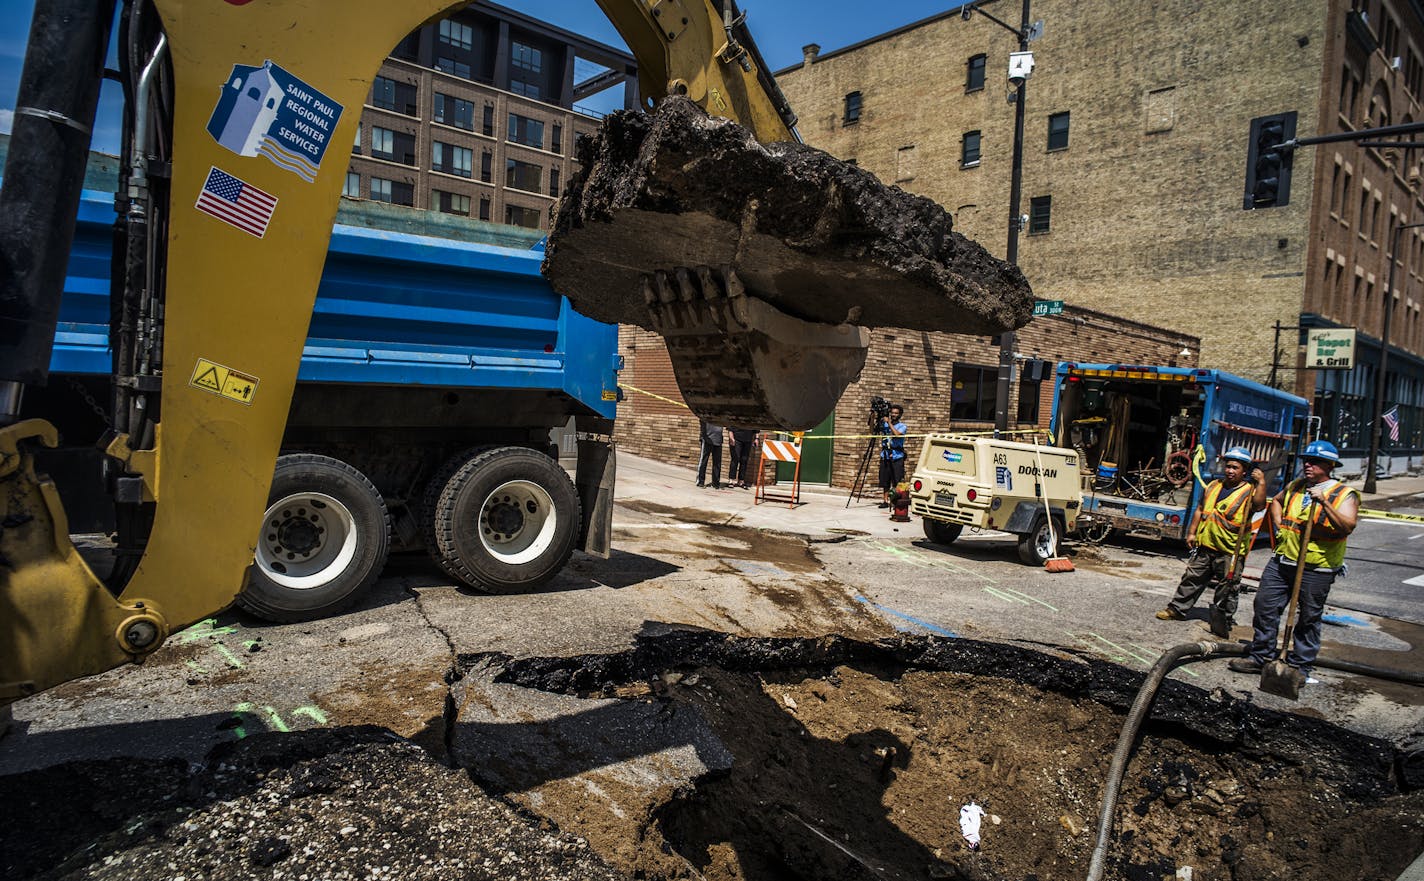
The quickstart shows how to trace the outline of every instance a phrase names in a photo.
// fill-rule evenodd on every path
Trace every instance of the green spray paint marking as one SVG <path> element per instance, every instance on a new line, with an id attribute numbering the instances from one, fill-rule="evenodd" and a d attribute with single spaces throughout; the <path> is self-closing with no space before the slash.
<path id="1" fill-rule="evenodd" d="M 328 723 L 328 717 L 320 708 L 314 705 L 301 706 L 291 712 L 293 716 L 306 716 L 316 722 L 317 724 L 324 725 Z"/>
<path id="2" fill-rule="evenodd" d="M 250 702 L 241 702 L 234 706 L 233 715 L 241 723 L 233 728 L 236 737 L 243 740 L 248 733 L 244 716 L 249 716 L 258 721 L 265 720 L 267 729 L 285 733 L 290 732 L 291 728 L 274 706 L 264 705 L 259 708 Z M 328 716 L 319 706 L 311 704 L 298 707 L 290 712 L 293 717 L 303 716 L 320 725 L 328 724 Z"/>
<path id="3" fill-rule="evenodd" d="M 1089 632 L 1088 635 L 1140 662 L 1150 666 L 1156 661 L 1149 656 L 1141 656 L 1122 646 L 1107 639 L 1096 633 Z"/>
<path id="4" fill-rule="evenodd" d="M 1025 600 L 1018 598 L 993 587 L 983 587 L 983 592 L 1007 602 L 1023 604 L 1027 604 Z"/>
<path id="5" fill-rule="evenodd" d="M 1033 596 L 1011 588 L 1003 588 L 1008 592 L 1029 602 L 1035 603 L 1045 607 L 1054 612 L 1059 612 L 1058 608 Z"/>
<path id="6" fill-rule="evenodd" d="M 920 551 L 903 548 L 893 545 L 875 542 L 869 542 L 871 547 L 891 555 L 904 562 L 920 568 L 934 568 L 969 576 L 995 585 L 998 580 L 938 557 L 932 557 Z"/>
<path id="7" fill-rule="evenodd" d="M 211 646 L 214 650 L 223 655 L 231 668 L 239 669 L 244 666 L 243 662 L 226 647 L 220 643 Z"/>
<path id="8" fill-rule="evenodd" d="M 210 618 L 198 622 L 186 629 L 175 635 L 175 639 L 181 644 L 186 645 L 205 639 L 225 635 L 236 632 L 236 628 L 231 626 L 215 627 L 216 619 Z"/>
<path id="9" fill-rule="evenodd" d="M 1199 678 L 1199 674 L 1184 666 L 1176 668 L 1173 672 L 1179 671 L 1194 678 Z M 1135 647 L 1142 649 L 1150 653 L 1156 652 L 1160 655 L 1161 653 L 1158 649 L 1134 643 L 1130 643 Z"/>
<path id="10" fill-rule="evenodd" d="M 197 662 L 191 659 L 185 662 L 187 667 L 200 674 L 206 674 L 208 671 Z"/>

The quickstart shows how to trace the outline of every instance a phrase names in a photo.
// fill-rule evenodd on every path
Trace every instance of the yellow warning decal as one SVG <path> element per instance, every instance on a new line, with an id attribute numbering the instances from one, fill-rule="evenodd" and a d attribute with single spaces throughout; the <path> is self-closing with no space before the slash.
<path id="1" fill-rule="evenodd" d="M 606 401 L 617 401 L 617 394 L 616 390 L 605 390 L 607 389 L 601 391 L 601 400 Z"/>
<path id="2" fill-rule="evenodd" d="M 259 382 L 258 378 L 204 359 L 199 359 L 190 380 L 191 386 L 249 405 Z"/>

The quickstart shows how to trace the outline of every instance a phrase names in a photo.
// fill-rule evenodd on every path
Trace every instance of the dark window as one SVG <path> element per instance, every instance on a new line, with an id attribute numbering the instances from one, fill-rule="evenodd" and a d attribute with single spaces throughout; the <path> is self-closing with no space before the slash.
<path id="1" fill-rule="evenodd" d="M 437 92 L 434 96 L 433 106 L 435 122 L 473 131 L 474 127 L 473 118 L 474 103 Z"/>
<path id="2" fill-rule="evenodd" d="M 857 123 L 861 115 L 862 103 L 862 94 L 858 91 L 854 91 L 846 94 L 844 98 L 844 106 L 843 125 L 849 125 Z"/>
<path id="3" fill-rule="evenodd" d="M 462 62 L 443 56 L 437 56 L 436 61 L 436 68 L 446 73 L 467 79 L 471 78 L 471 68 L 468 63 Z"/>
<path id="4" fill-rule="evenodd" d="M 538 209 L 507 205 L 505 213 L 505 223 L 535 229 L 540 228 L 541 213 Z"/>
<path id="5" fill-rule="evenodd" d="M 478 219 L 485 221 L 489 221 L 491 217 L 491 202 L 489 198 L 482 196 L 479 200 L 479 210 Z"/>
<path id="6" fill-rule="evenodd" d="M 395 81 L 383 76 L 377 76 L 373 82 L 372 93 L 372 105 L 378 107 L 389 110 L 396 110 L 395 87 Z"/>
<path id="7" fill-rule="evenodd" d="M 563 137 L 562 136 L 563 131 L 562 125 L 557 123 L 552 125 L 549 149 L 555 153 L 562 154 Z"/>
<path id="8" fill-rule="evenodd" d="M 1030 205 L 1029 234 L 1035 234 L 1047 233 L 1050 229 L 1051 205 L 1051 196 L 1032 197 Z"/>
<path id="9" fill-rule="evenodd" d="M 440 21 L 438 33 L 439 42 L 465 50 L 471 50 L 472 44 L 473 30 L 471 26 L 448 20 Z"/>
<path id="10" fill-rule="evenodd" d="M 472 174 L 472 165 L 473 153 L 472 149 L 449 144 L 435 140 L 432 144 L 432 170 L 438 172 L 469 178 Z"/>
<path id="11" fill-rule="evenodd" d="M 359 173 L 353 172 L 347 172 L 343 191 L 343 195 L 354 198 L 360 198 L 360 177 Z"/>
<path id="12" fill-rule="evenodd" d="M 560 180 L 560 170 L 557 168 L 551 168 L 550 172 L 549 189 L 549 195 L 556 197 L 559 195 Z"/>
<path id="13" fill-rule="evenodd" d="M 1069 134 L 1070 112 L 1051 114 L 1048 118 L 1047 148 L 1049 151 L 1064 150 L 1069 146 Z"/>
<path id="14" fill-rule="evenodd" d="M 492 104 L 486 104 L 483 109 L 482 126 L 482 133 L 488 136 L 492 136 L 494 132 L 494 108 Z"/>
<path id="15" fill-rule="evenodd" d="M 981 54 L 970 57 L 967 64 L 966 92 L 976 91 L 984 88 L 985 78 L 986 55 Z"/>
<path id="16" fill-rule="evenodd" d="M 360 154 L 361 150 L 361 123 L 358 121 L 356 128 L 354 144 L 352 150 L 353 154 Z"/>
<path id="17" fill-rule="evenodd" d="M 394 131 L 373 125 L 372 130 L 372 157 L 409 165 L 415 165 L 415 138 L 413 134 Z"/>
<path id="18" fill-rule="evenodd" d="M 511 79 L 510 84 L 510 91 L 513 93 L 536 99 L 541 98 L 541 94 L 540 87 L 536 84 L 520 80 Z"/>
<path id="19" fill-rule="evenodd" d="M 506 165 L 506 186 L 512 188 L 536 193 L 540 192 L 540 184 L 542 176 L 542 167 L 510 158 Z"/>
<path id="20" fill-rule="evenodd" d="M 371 182 L 371 198 L 376 201 L 380 201 L 407 206 L 413 206 L 413 184 L 398 182 L 386 179 L 372 177 Z"/>
<path id="21" fill-rule="evenodd" d="M 539 83 L 542 79 L 542 54 L 541 50 L 516 42 L 511 42 L 510 69 L 510 92 L 536 98 L 541 94 Z"/>
<path id="22" fill-rule="evenodd" d="M 1017 422 L 1022 423 L 1037 424 L 1039 420 L 1041 382 L 1021 379 L 1019 383 L 1017 414 Z"/>
<path id="23" fill-rule="evenodd" d="M 962 144 L 962 158 L 961 163 L 962 167 L 971 167 L 979 164 L 980 158 L 981 134 L 978 130 L 964 133 Z"/>
<path id="24" fill-rule="evenodd" d="M 470 196 L 435 190 L 431 192 L 433 207 L 444 213 L 468 216 L 470 212 Z"/>
<path id="25" fill-rule="evenodd" d="M 480 180 L 487 183 L 492 182 L 492 155 L 489 150 L 482 151 L 481 162 Z"/>
<path id="26" fill-rule="evenodd" d="M 508 119 L 507 139 L 512 142 L 542 149 L 544 122 L 516 114 L 510 112 Z"/>
<path id="27" fill-rule="evenodd" d="M 391 54 L 395 57 L 410 61 L 418 61 L 419 53 L 420 32 L 418 30 L 405 37 L 395 48 Z"/>
<path id="28" fill-rule="evenodd" d="M 995 395 L 997 376 L 997 367 L 991 367 L 957 363 L 953 367 L 950 416 L 951 420 L 990 422 L 994 420 Z"/>

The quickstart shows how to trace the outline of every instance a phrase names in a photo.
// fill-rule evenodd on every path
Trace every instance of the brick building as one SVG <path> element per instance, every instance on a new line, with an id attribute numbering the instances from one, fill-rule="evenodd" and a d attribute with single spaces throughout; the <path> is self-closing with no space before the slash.
<path id="1" fill-rule="evenodd" d="M 595 93 L 622 85 L 624 107 L 637 105 L 636 65 L 630 55 L 491 3 L 479 2 L 409 34 L 383 63 L 362 114 L 344 192 L 346 196 L 422 208 L 535 229 L 548 229 L 549 211 L 574 168 L 575 139 L 597 130 L 598 115 L 574 109 L 577 103 Z"/>
<path id="2" fill-rule="evenodd" d="M 809 442 L 803 457 L 803 480 L 851 486 L 869 440 L 864 435 L 871 396 L 879 395 L 904 406 L 911 434 L 947 430 L 980 431 L 992 429 L 998 349 L 993 337 L 885 329 L 875 330 L 862 377 L 848 388 L 831 417 L 809 435 L 836 435 L 837 439 L 820 444 Z M 682 404 L 665 346 L 656 334 L 627 325 L 620 329 L 620 351 L 625 361 L 620 380 L 627 396 L 618 408 L 618 436 L 621 449 L 662 460 L 696 466 L 699 450 L 697 421 Z M 1044 361 L 1050 370 L 1058 361 L 1196 366 L 1200 339 L 1076 306 L 1065 306 L 1064 314 L 1036 319 L 1018 334 L 1016 349 L 1025 359 Z M 1018 431 L 1047 426 L 1052 402 L 1052 377 L 1030 382 L 1022 372 L 1011 396 L 1011 427 Z M 911 462 L 919 455 L 919 440 L 913 437 L 905 443 Z"/>
<path id="3" fill-rule="evenodd" d="M 1346 142 L 1296 150 L 1288 201 L 1270 208 L 1242 208 L 1252 119 L 1292 111 L 1299 136 L 1415 121 L 1424 111 L 1424 8 L 1415 0 L 1328 0 L 1316 3 L 1241 4 L 1225 0 L 1175 0 L 1127 6 L 1107 0 L 1034 0 L 1031 17 L 1045 22 L 1027 89 L 1022 212 L 1029 216 L 1018 260 L 1039 295 L 1202 337 L 1201 363 L 1313 396 L 1326 433 L 1358 462 L 1367 438 L 1394 229 L 1424 220 L 1418 173 L 1424 150 L 1379 149 Z M 957 9 L 832 52 L 807 45 L 804 63 L 776 74 L 799 116 L 804 140 L 946 206 L 962 231 L 1001 256 L 1006 242 L 1013 116 L 1005 73 L 1015 37 L 977 14 L 965 21 Z M 1386 408 L 1398 403 L 1403 431 L 1395 452 L 1417 456 L 1424 445 L 1424 228 L 1404 229 L 1397 261 Z M 1294 327 L 1358 326 L 1357 367 L 1350 371 L 1303 371 Z M 996 4 L 991 12 L 1017 22 L 1019 4 Z"/>

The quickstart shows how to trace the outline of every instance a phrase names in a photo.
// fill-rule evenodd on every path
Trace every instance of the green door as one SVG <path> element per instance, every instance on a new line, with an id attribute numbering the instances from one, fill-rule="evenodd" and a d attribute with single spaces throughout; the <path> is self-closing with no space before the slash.
<path id="1" fill-rule="evenodd" d="M 813 438 L 802 442 L 800 479 L 803 484 L 829 484 L 831 475 L 832 463 L 833 441 L 827 438 L 834 434 L 834 413 L 831 413 L 823 422 L 806 434 Z M 776 474 L 778 481 L 790 482 L 795 477 L 795 463 L 778 462 Z"/>

